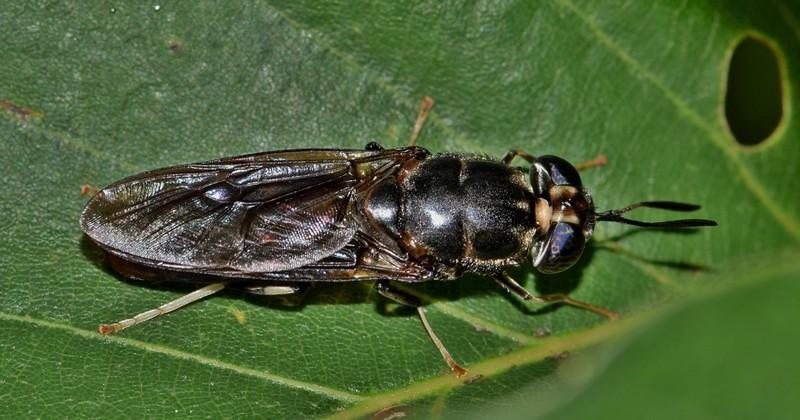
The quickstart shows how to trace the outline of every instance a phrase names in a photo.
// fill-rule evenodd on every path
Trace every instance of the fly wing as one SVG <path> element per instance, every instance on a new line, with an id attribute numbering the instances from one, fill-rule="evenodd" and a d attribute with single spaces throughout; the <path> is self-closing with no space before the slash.
<path id="1" fill-rule="evenodd" d="M 125 259 L 154 268 L 202 272 L 271 272 L 289 270 L 321 260 L 347 245 L 357 230 L 353 217 L 355 189 L 359 182 L 353 171 L 354 160 L 386 152 L 318 150 L 301 150 L 257 154 L 151 171 L 122 180 L 102 190 L 88 203 L 81 216 L 81 225 L 86 234 L 108 251 Z"/>
<path id="2" fill-rule="evenodd" d="M 373 239 L 366 233 L 359 231 L 345 247 L 314 263 L 283 271 L 259 272 L 245 272 L 234 270 L 218 270 L 201 273 L 150 267 L 110 254 L 107 261 L 114 270 L 130 278 L 143 281 L 163 281 L 199 284 L 217 283 L 223 281 L 249 293 L 264 294 L 264 290 L 276 284 L 315 282 L 342 282 L 389 279 L 402 282 L 420 282 L 436 279 L 442 280 L 455 278 L 447 273 L 436 272 L 431 268 L 409 258 L 408 254 L 399 254 L 380 246 L 376 247 L 364 239 Z M 370 255 L 369 261 L 364 261 L 358 257 L 367 248 Z"/>

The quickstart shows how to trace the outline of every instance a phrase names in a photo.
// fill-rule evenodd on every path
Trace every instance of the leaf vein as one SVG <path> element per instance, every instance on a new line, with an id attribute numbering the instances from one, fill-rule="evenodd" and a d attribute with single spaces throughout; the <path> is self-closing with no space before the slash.
<path id="1" fill-rule="evenodd" d="M 435 308 L 442 313 L 451 317 L 473 325 L 477 325 L 481 327 L 483 331 L 491 332 L 499 337 L 507 338 L 522 344 L 529 345 L 541 342 L 533 338 L 528 334 L 505 327 L 490 321 L 484 318 L 470 314 L 458 308 L 457 306 L 450 302 L 438 301 L 432 297 L 421 292 L 398 285 L 398 287 L 418 297 L 419 299 Z"/>
<path id="2" fill-rule="evenodd" d="M 69 333 L 86 339 L 110 342 L 120 345 L 175 358 L 194 362 L 214 368 L 230 371 L 239 374 L 252 377 L 280 385 L 302 390 L 345 402 L 358 402 L 365 397 L 317 384 L 305 382 L 258 370 L 244 367 L 231 363 L 216 359 L 134 339 L 115 336 L 103 336 L 96 332 L 83 329 L 66 324 L 55 322 L 26 315 L 18 315 L 0 311 L 0 319 L 30 324 L 40 327 L 54 329 Z"/>
<path id="3" fill-rule="evenodd" d="M 11 117 L 9 113 L 0 113 L 4 115 L 6 119 L 21 128 L 26 129 L 44 137 L 44 138 L 58 142 L 68 147 L 88 154 L 101 160 L 115 163 L 124 169 L 133 172 L 141 172 L 143 169 L 128 162 L 118 159 L 112 155 L 107 154 L 96 148 L 76 138 L 65 133 Z"/>
<path id="4" fill-rule="evenodd" d="M 312 39 L 322 48 L 330 52 L 348 66 L 359 69 L 367 79 L 388 93 L 398 102 L 411 109 L 417 109 L 420 105 L 403 93 L 400 87 L 387 82 L 384 78 L 375 76 L 381 72 L 370 68 L 357 60 L 354 56 L 336 48 L 333 42 L 324 37 L 319 31 L 310 29 L 302 23 L 294 19 L 276 5 L 272 4 L 268 1 L 261 2 L 266 5 L 298 32 L 312 32 L 316 35 Z M 445 124 L 435 111 L 431 111 L 426 120 L 426 125 L 435 126 L 443 131 L 453 141 L 466 150 L 470 150 L 474 153 L 489 153 L 489 151 L 478 142 L 470 139 L 464 134 Z"/>
<path id="5" fill-rule="evenodd" d="M 800 21 L 794 14 L 786 4 L 786 2 L 781 0 L 772 0 L 778 10 L 780 15 L 793 32 L 797 39 L 800 40 Z"/>
<path id="6" fill-rule="evenodd" d="M 656 87 L 676 109 L 678 113 L 707 134 L 710 141 L 724 152 L 745 186 L 769 212 L 796 240 L 800 240 L 800 224 L 794 216 L 784 210 L 770 195 L 742 159 L 738 151 L 731 142 L 727 142 L 719 132 L 715 129 L 713 124 L 708 122 L 689 106 L 683 98 L 665 84 L 660 78 L 618 45 L 607 33 L 603 31 L 593 19 L 574 5 L 571 0 L 561 0 L 557 3 L 573 13 L 596 36 L 598 41 L 630 68 L 632 74 L 640 76 Z"/>
<path id="7" fill-rule="evenodd" d="M 549 356 L 566 351 L 572 352 L 590 347 L 624 335 L 630 337 L 631 332 L 672 313 L 690 304 L 695 304 L 707 298 L 771 279 L 780 274 L 796 272 L 800 268 L 797 262 L 798 249 L 792 249 L 781 255 L 755 259 L 765 265 L 761 268 L 756 268 L 751 264 L 745 264 L 749 269 L 736 271 L 738 278 L 701 289 L 689 297 L 662 305 L 652 310 L 560 337 L 554 337 L 544 340 L 540 346 L 528 346 L 507 354 L 485 360 L 469 367 L 471 377 L 479 375 L 486 378 L 501 374 L 519 366 L 525 366 L 544 361 Z M 438 393 L 442 395 L 463 385 L 463 383 L 450 373 L 380 394 L 374 394 L 347 409 L 334 414 L 329 418 L 353 418 L 362 417 L 384 408 Z"/>
<path id="8" fill-rule="evenodd" d="M 501 374 L 519 366 L 524 366 L 545 361 L 547 357 L 566 351 L 574 351 L 594 345 L 632 330 L 660 312 L 655 311 L 648 313 L 605 324 L 577 333 L 562 337 L 548 338 L 543 345 L 534 347 L 528 346 L 516 351 L 480 362 L 469 368 L 470 377 L 480 376 L 486 378 Z M 386 407 L 445 391 L 454 389 L 463 385 L 462 381 L 449 373 L 410 385 L 406 387 L 379 394 L 373 395 L 346 410 L 334 414 L 329 418 L 336 419 L 355 418 L 364 416 Z"/>

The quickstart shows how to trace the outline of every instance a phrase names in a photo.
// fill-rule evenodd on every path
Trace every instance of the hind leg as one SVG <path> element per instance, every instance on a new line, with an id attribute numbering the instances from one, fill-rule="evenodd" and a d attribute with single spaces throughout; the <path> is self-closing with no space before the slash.
<path id="1" fill-rule="evenodd" d="M 180 297 L 156 308 L 151 309 L 124 320 L 110 324 L 101 324 L 98 329 L 100 333 L 105 335 L 121 331 L 125 329 L 176 310 L 189 304 L 220 291 L 225 287 L 225 283 L 212 283 L 190 293 Z"/>
<path id="2" fill-rule="evenodd" d="M 387 281 L 379 281 L 375 283 L 376 290 L 383 296 L 399 304 L 416 308 L 423 326 L 439 352 L 452 371 L 456 374 L 457 377 L 461 377 L 467 374 L 467 370 L 457 364 L 431 327 L 425 315 L 424 310 L 418 298 L 401 290 L 395 288 Z"/>

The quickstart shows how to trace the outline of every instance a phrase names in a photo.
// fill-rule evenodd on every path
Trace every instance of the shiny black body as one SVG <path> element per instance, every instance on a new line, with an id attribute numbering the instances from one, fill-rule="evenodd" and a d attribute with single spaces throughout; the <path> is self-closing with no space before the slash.
<path id="1" fill-rule="evenodd" d="M 557 156 L 535 156 L 513 149 L 500 161 L 474 155 L 432 154 L 420 147 L 384 149 L 373 142 L 364 150 L 309 149 L 260 153 L 149 171 L 117 182 L 99 191 L 87 204 L 79 220 L 85 233 L 108 252 L 111 267 L 133 279 L 190 282 L 204 286 L 182 297 L 119 322 L 99 325 L 100 334 L 117 332 L 172 311 L 230 286 L 252 294 L 275 295 L 299 293 L 309 282 L 373 281 L 380 295 L 406 306 L 415 307 L 426 331 L 448 365 L 460 377 L 467 373 L 451 356 L 428 323 L 419 297 L 392 286 L 390 281 L 413 282 L 454 279 L 466 272 L 481 273 L 521 299 L 572 305 L 616 320 L 618 313 L 559 293 L 534 296 L 505 272 L 529 260 L 542 273 L 565 271 L 579 259 L 597 221 L 609 221 L 645 227 L 686 228 L 717 225 L 712 220 L 690 219 L 650 222 L 627 219 L 623 214 L 641 206 L 682 212 L 697 210 L 699 206 L 668 201 L 648 201 L 597 213 L 575 167 Z M 509 165 L 517 155 L 530 162 L 528 174 Z M 424 116 L 424 106 L 415 128 L 414 140 Z"/>
<path id="2" fill-rule="evenodd" d="M 427 261 L 438 266 L 438 273 L 458 275 L 461 270 L 495 272 L 499 266 L 511 264 L 525 259 L 535 225 L 535 218 L 532 210 L 533 194 L 522 173 L 499 162 L 471 156 L 447 155 L 434 155 L 421 162 L 399 182 L 395 179 L 385 179 L 365 201 L 365 209 L 368 215 L 403 245 L 404 249 L 419 261 Z M 393 214 L 390 219 L 383 218 L 382 214 Z"/>
<path id="3" fill-rule="evenodd" d="M 262 283 L 324 281 L 394 280 L 408 282 L 454 279 L 465 271 L 497 276 L 531 257 L 542 272 L 562 271 L 577 260 L 594 224 L 594 210 L 574 168 L 567 162 L 552 156 L 539 157 L 531 167 L 530 176 L 504 162 L 473 155 L 433 154 L 422 148 L 383 149 L 374 145 L 364 150 L 337 150 L 315 149 L 260 153 L 145 172 L 103 188 L 87 205 L 80 220 L 86 234 L 111 254 L 114 268 L 132 278 L 149 279 L 155 273 L 163 278 L 201 283 L 224 280 L 258 294 Z"/>

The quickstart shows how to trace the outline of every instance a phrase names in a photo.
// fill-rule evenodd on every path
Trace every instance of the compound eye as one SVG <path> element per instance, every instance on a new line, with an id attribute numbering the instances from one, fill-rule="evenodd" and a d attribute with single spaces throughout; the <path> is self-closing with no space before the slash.
<path id="1" fill-rule="evenodd" d="M 548 155 L 537 158 L 533 165 L 536 170 L 536 174 L 531 177 L 540 178 L 543 171 L 547 173 L 553 185 L 569 185 L 578 188 L 582 187 L 581 179 L 577 171 L 574 166 L 565 160 L 556 156 Z M 538 184 L 532 178 L 532 185 L 536 186 Z"/>
<path id="2" fill-rule="evenodd" d="M 546 274 L 551 274 L 560 272 L 569 268 L 577 262 L 582 255 L 585 245 L 585 237 L 579 226 L 574 225 L 567 223 L 556 223 L 553 227 L 550 235 L 546 244 L 546 248 L 541 250 L 542 254 L 538 257 L 534 264 L 539 271 Z"/>

